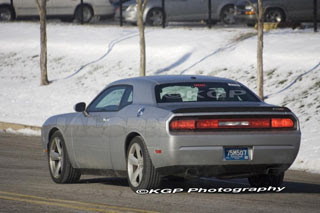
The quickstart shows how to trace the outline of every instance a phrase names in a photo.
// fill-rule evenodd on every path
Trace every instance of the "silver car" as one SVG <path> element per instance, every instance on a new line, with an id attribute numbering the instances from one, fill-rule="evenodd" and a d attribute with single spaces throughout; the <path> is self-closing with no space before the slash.
<path id="1" fill-rule="evenodd" d="M 207 177 L 230 178 L 248 177 L 251 186 L 280 186 L 283 180 L 284 172 L 288 169 L 295 159 L 299 150 L 301 133 L 297 117 L 287 108 L 267 104 L 260 100 L 257 96 L 241 83 L 231 80 L 205 76 L 153 76 L 149 77 L 140 77 L 116 81 L 107 86 L 88 106 L 84 103 L 75 104 L 75 113 L 59 115 L 49 118 L 42 126 L 42 138 L 43 146 L 48 155 L 49 170 L 52 178 L 56 183 L 68 183 L 77 182 L 82 174 L 94 174 L 111 175 L 128 178 L 129 185 L 135 191 L 139 189 L 154 189 L 158 187 L 162 177 L 170 176 L 185 177 Z"/>
<path id="2" fill-rule="evenodd" d="M 165 15 L 167 21 L 208 21 L 208 0 L 165 0 L 165 11 L 163 12 L 161 0 L 148 0 L 148 1 L 144 15 L 144 20 L 146 24 L 154 26 L 158 26 L 162 24 L 163 15 Z M 212 21 L 214 22 L 221 21 L 226 24 L 232 24 L 235 22 L 234 17 L 234 4 L 237 0 L 212 0 Z M 137 13 L 136 0 L 132 0 L 125 3 L 123 9 L 123 16 L 125 21 L 131 23 L 137 23 Z M 116 16 L 119 17 L 119 11 L 118 9 Z"/>
<path id="3" fill-rule="evenodd" d="M 265 9 L 265 22 L 274 22 L 278 23 L 285 22 L 308 22 L 313 21 L 313 0 L 264 0 L 263 5 Z M 246 21 L 248 25 L 254 25 L 256 22 L 256 16 L 253 7 L 249 4 L 247 0 L 237 0 L 235 8 L 235 18 L 241 20 Z M 251 3 L 257 8 L 257 0 L 251 0 Z M 318 16 L 318 20 L 320 20 L 320 13 L 318 12 Z M 318 4 L 318 11 L 320 10 L 320 4 Z"/>
<path id="4" fill-rule="evenodd" d="M 9 21 L 19 17 L 38 16 L 38 12 L 35 0 L 13 0 L 13 7 L 10 3 L 11 0 L 0 0 L 0 21 Z M 47 14 L 49 17 L 51 16 L 67 18 L 74 18 L 80 21 L 82 17 L 81 14 L 80 0 L 47 0 Z M 112 4 L 114 0 L 84 0 L 83 13 L 84 22 L 89 22 L 93 16 L 105 16 L 114 14 L 114 7 Z"/>

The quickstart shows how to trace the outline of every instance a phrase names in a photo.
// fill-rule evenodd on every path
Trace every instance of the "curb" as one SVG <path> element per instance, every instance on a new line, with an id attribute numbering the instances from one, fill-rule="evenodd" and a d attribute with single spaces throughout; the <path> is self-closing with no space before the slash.
<path id="1" fill-rule="evenodd" d="M 30 129 L 36 131 L 40 131 L 41 129 L 41 127 L 28 125 L 12 123 L 2 122 L 0 122 L 0 130 L 4 130 L 4 131 L 8 129 L 11 129 L 17 131 L 23 129 Z"/>

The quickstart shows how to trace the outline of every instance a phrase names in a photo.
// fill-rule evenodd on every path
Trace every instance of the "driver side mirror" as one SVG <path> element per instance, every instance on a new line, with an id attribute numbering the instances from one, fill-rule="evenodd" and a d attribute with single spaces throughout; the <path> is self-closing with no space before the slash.
<path id="1" fill-rule="evenodd" d="M 81 102 L 79 103 L 78 103 L 74 106 L 74 110 L 77 112 L 85 112 L 86 108 L 86 103 L 82 102 Z"/>

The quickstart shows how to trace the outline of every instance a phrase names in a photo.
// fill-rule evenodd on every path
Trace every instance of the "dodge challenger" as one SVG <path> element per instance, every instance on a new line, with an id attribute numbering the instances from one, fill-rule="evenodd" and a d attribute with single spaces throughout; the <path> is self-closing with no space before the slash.
<path id="1" fill-rule="evenodd" d="M 251 186 L 280 186 L 283 181 L 285 172 L 294 161 L 299 150 L 301 135 L 298 118 L 288 108 L 267 104 L 245 86 L 239 82 L 227 79 L 205 76 L 150 76 L 126 79 L 117 81 L 110 84 L 88 104 L 82 102 L 75 105 L 73 113 L 54 116 L 50 118 L 43 124 L 42 131 L 43 147 L 47 153 L 49 170 L 53 181 L 57 183 L 71 183 L 79 181 L 81 174 L 95 174 L 108 176 L 127 177 L 129 185 L 132 190 L 145 189 L 154 189 L 158 187 L 162 178 L 170 176 L 183 178 L 204 177 L 229 178 L 247 178 Z"/>

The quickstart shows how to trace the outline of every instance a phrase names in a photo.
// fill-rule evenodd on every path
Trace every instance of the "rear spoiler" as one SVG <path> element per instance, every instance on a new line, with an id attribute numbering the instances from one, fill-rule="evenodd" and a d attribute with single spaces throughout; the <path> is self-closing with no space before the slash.
<path id="1" fill-rule="evenodd" d="M 215 112 L 290 112 L 292 111 L 288 108 L 284 107 L 206 107 L 202 108 L 181 108 L 172 110 L 173 113 L 196 113 Z"/>

